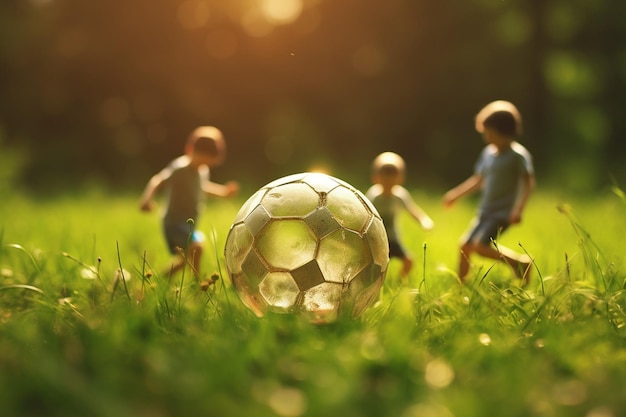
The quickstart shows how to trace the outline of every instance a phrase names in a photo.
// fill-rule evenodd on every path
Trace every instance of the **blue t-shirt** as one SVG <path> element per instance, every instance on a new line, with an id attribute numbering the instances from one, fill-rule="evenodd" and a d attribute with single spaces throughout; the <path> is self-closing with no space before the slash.
<path id="1" fill-rule="evenodd" d="M 390 242 L 399 242 L 399 235 L 396 221 L 397 215 L 411 205 L 413 200 L 408 190 L 399 185 L 394 185 L 392 195 L 384 195 L 382 186 L 376 183 L 366 192 L 366 196 L 374 205 L 382 219 Z"/>
<path id="2" fill-rule="evenodd" d="M 506 219 L 510 215 L 521 190 L 522 180 L 528 175 L 535 175 L 531 156 L 527 149 L 517 142 L 512 142 L 510 149 L 499 152 L 495 145 L 487 145 L 481 153 L 475 167 L 475 174 L 483 176 L 483 186 L 481 202 L 479 208 L 479 216 L 499 217 Z"/>
<path id="3" fill-rule="evenodd" d="M 203 181 L 209 179 L 209 172 L 208 167 L 204 166 L 197 168 L 190 165 L 188 156 L 182 156 L 174 160 L 163 169 L 160 174 L 163 179 L 163 184 L 168 195 L 168 202 L 166 211 L 164 215 L 165 222 L 171 224 L 184 223 L 190 218 L 197 220 L 203 200 L 203 195 L 201 187 Z"/>

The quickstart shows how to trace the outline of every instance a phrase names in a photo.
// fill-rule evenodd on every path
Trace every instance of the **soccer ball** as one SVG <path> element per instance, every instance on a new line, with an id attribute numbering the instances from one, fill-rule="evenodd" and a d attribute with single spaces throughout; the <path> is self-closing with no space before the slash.
<path id="1" fill-rule="evenodd" d="M 389 260 L 387 235 L 378 212 L 362 193 L 344 181 L 322 173 L 300 173 L 281 178 L 266 185 L 251 196 L 240 209 L 229 231 L 225 246 L 226 266 L 234 287 L 242 302 L 260 318 L 268 312 L 303 314 L 313 322 L 332 322 L 340 315 L 358 316 L 376 299 L 383 284 Z"/>

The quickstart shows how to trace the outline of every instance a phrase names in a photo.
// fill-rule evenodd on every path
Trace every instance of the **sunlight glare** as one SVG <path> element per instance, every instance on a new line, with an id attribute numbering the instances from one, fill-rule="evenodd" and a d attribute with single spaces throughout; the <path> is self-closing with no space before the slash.
<path id="1" fill-rule="evenodd" d="M 324 164 L 325 163 L 317 162 L 312 164 L 311 164 L 306 171 L 308 172 L 319 173 L 330 175 L 332 175 L 332 170 L 329 166 Z"/>
<path id="2" fill-rule="evenodd" d="M 293 22 L 298 19 L 303 9 L 303 0 L 264 0 L 261 5 L 262 11 L 268 21 L 277 24 L 288 24 Z"/>

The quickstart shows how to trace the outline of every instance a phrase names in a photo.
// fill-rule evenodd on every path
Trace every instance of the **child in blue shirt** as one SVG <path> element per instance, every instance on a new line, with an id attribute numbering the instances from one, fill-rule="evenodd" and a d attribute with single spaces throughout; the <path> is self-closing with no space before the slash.
<path id="1" fill-rule="evenodd" d="M 197 128 L 190 134 L 185 147 L 185 154 L 172 161 L 162 170 L 151 178 L 141 196 L 140 210 L 148 212 L 153 208 L 153 197 L 159 191 L 163 190 L 167 192 L 167 204 L 163 219 L 163 229 L 169 250 L 177 258 L 166 273 L 170 276 L 182 269 L 187 261 L 189 261 L 197 278 L 200 274 L 200 264 L 203 246 L 204 236 L 196 227 L 204 196 L 229 197 L 234 196 L 238 190 L 238 183 L 230 182 L 223 185 L 210 181 L 210 168 L 221 164 L 225 157 L 226 149 L 222 132 L 214 126 L 202 126 Z"/>
<path id="2" fill-rule="evenodd" d="M 523 286 L 528 282 L 531 260 L 527 255 L 518 253 L 499 244 L 494 246 L 493 242 L 511 225 L 521 222 L 523 211 L 535 184 L 532 157 L 526 148 L 515 140 L 521 135 L 522 126 L 520 113 L 512 103 L 500 100 L 489 103 L 477 114 L 475 127 L 487 144 L 481 153 L 472 176 L 444 195 L 444 206 L 449 207 L 460 198 L 480 190 L 482 194 L 477 215 L 470 229 L 463 239 L 460 247 L 459 278 L 464 281 L 468 273 L 470 265 L 470 256 L 474 253 L 493 259 L 504 261 L 511 266 L 516 276 L 522 280 Z"/>

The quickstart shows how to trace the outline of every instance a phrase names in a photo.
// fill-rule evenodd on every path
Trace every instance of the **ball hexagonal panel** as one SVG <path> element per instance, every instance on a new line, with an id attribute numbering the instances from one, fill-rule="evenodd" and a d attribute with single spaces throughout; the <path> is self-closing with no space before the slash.
<path id="1" fill-rule="evenodd" d="M 329 235 L 320 241 L 320 246 L 317 258 L 318 263 L 326 281 L 341 283 L 348 283 L 364 268 L 372 262 L 370 251 L 365 240 L 355 232 L 344 229 L 339 229 Z"/>
<path id="2" fill-rule="evenodd" d="M 289 272 L 269 272 L 259 285 L 259 293 L 271 309 L 280 312 L 288 312 L 294 305 L 297 299 L 300 289 Z"/>
<path id="3" fill-rule="evenodd" d="M 354 190 L 342 186 L 334 189 L 327 194 L 326 199 L 326 205 L 333 216 L 342 226 L 359 232 L 363 231 L 369 222 L 370 216 L 370 211 L 358 196 Z"/>
<path id="4" fill-rule="evenodd" d="M 228 240 L 226 244 L 230 249 L 225 255 L 227 269 L 236 274 L 241 273 L 241 265 L 251 249 L 254 238 L 248 227 L 244 223 L 240 223 L 233 226 L 228 236 Z"/>
<path id="5" fill-rule="evenodd" d="M 317 239 L 311 230 L 303 220 L 291 219 L 285 219 L 279 220 L 273 219 L 259 232 L 256 238 L 256 247 L 259 253 L 262 257 L 272 268 L 288 270 L 291 270 L 303 265 L 314 258 L 317 245 Z"/>
<path id="6" fill-rule="evenodd" d="M 287 183 L 289 184 L 280 185 L 268 190 L 261 200 L 261 203 L 272 217 L 282 217 L 287 216 L 291 217 L 304 216 L 310 213 L 318 207 L 320 198 L 319 194 L 306 184 L 302 183 Z"/>

